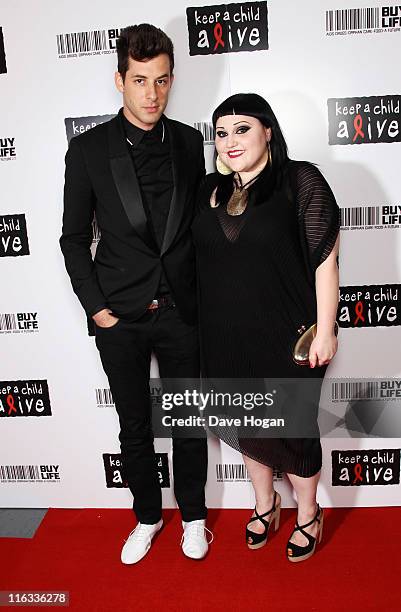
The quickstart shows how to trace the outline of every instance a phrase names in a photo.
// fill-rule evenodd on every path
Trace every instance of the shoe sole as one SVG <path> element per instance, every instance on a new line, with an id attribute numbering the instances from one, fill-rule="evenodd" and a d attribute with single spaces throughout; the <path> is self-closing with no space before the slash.
<path id="1" fill-rule="evenodd" d="M 270 522 L 267 532 L 265 540 L 257 544 L 251 544 L 247 543 L 248 549 L 255 550 L 261 548 L 266 545 L 268 539 L 268 535 L 270 530 L 270 526 L 274 520 L 274 531 L 277 532 L 279 525 L 280 521 L 281 503 L 281 497 L 278 493 L 278 500 L 275 512 L 272 516 Z"/>
<path id="2" fill-rule="evenodd" d="M 266 538 L 261 542 L 257 544 L 251 544 L 247 543 L 248 548 L 252 550 L 255 550 L 261 548 L 267 544 L 268 536 L 270 530 L 270 526 L 273 521 L 274 521 L 274 529 L 275 533 L 278 530 L 279 526 L 280 519 L 281 503 L 281 497 L 279 497 L 279 501 L 277 505 L 276 511 L 273 516 L 269 525 L 268 532 L 267 530 Z"/>
<path id="3" fill-rule="evenodd" d="M 294 563 L 299 562 L 306 560 L 311 557 L 314 553 L 315 551 L 315 547 L 314 547 L 311 552 L 308 553 L 304 555 L 296 557 L 291 557 L 287 555 L 287 558 L 289 561 Z"/>
<path id="4" fill-rule="evenodd" d="M 181 548 L 183 555 L 187 558 L 188 558 L 194 561 L 200 561 L 204 559 L 207 556 L 208 552 L 208 551 L 201 557 L 194 557 L 187 555 Z"/>
<path id="5" fill-rule="evenodd" d="M 247 544 L 248 548 L 252 550 L 255 550 L 261 548 L 266 545 L 267 541 L 267 537 L 265 540 L 257 544 Z"/>
<path id="6" fill-rule="evenodd" d="M 313 548 L 312 551 L 304 555 L 296 557 L 291 557 L 287 555 L 287 559 L 291 562 L 298 562 L 303 561 L 308 559 L 314 554 L 316 547 L 316 543 L 321 543 L 322 539 L 322 535 L 323 525 L 324 516 L 323 511 L 322 511 L 320 528 L 317 534 L 315 543 Z"/>
<path id="7" fill-rule="evenodd" d="M 151 544 L 144 554 L 138 559 L 134 561 L 123 561 L 120 556 L 120 560 L 123 565 L 133 565 L 140 562 L 149 552 L 151 550 L 154 539 L 156 538 L 162 529 L 164 525 L 164 521 L 157 531 L 156 531 L 152 538 L 152 540 Z"/>

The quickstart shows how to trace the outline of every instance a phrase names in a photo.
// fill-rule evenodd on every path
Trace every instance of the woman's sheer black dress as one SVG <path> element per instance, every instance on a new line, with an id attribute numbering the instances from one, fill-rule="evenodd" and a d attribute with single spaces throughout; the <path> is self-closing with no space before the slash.
<path id="1" fill-rule="evenodd" d="M 300 325 L 314 323 L 317 318 L 315 282 L 315 270 L 329 255 L 335 243 L 339 229 L 339 209 L 329 186 L 318 169 L 310 163 L 289 161 L 280 186 L 273 187 L 269 165 L 264 169 L 255 183 L 249 187 L 249 203 L 242 216 L 229 216 L 224 205 L 211 208 L 210 197 L 219 180 L 219 175 L 213 174 L 207 176 L 200 191 L 198 213 L 193 225 L 193 234 L 197 258 L 202 375 L 209 378 L 312 378 L 317 380 L 316 419 L 321 383 L 327 367 L 300 367 L 293 362 L 291 350 Z M 231 446 L 262 463 L 304 477 L 313 476 L 321 467 L 322 457 L 319 437 L 300 438 L 259 437 L 242 440 L 224 428 L 216 433 Z M 289 409 L 298 419 L 304 407 L 301 392 Z"/>

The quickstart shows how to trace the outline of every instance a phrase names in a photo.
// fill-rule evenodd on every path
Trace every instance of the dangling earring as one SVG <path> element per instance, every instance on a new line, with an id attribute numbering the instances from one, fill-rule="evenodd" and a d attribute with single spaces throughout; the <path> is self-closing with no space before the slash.
<path id="1" fill-rule="evenodd" d="M 270 141 L 267 142 L 268 158 L 267 163 L 271 165 L 272 165 L 272 159 L 271 152 Z"/>
<path id="2" fill-rule="evenodd" d="M 233 171 L 225 164 L 222 161 L 219 155 L 218 155 L 216 159 L 216 168 L 219 173 L 223 175 L 227 175 L 232 173 Z"/>

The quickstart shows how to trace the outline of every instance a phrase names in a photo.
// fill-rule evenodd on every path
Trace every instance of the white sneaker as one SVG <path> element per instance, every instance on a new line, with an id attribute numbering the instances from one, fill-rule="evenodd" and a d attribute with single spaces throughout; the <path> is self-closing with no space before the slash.
<path id="1" fill-rule="evenodd" d="M 151 541 L 153 537 L 161 528 L 163 524 L 162 518 L 157 524 L 142 524 L 139 522 L 134 530 L 129 535 L 122 549 L 121 558 L 122 563 L 127 564 L 133 564 L 139 562 L 148 552 L 151 546 Z"/>
<path id="2" fill-rule="evenodd" d="M 205 527 L 205 519 L 200 520 L 196 520 L 188 522 L 182 521 L 182 524 L 184 531 L 181 541 L 182 550 L 187 557 L 194 559 L 202 559 L 206 554 L 208 550 L 208 546 L 213 540 L 213 535 L 211 531 Z M 207 541 L 206 532 L 210 533 L 211 537 L 210 543 Z"/>

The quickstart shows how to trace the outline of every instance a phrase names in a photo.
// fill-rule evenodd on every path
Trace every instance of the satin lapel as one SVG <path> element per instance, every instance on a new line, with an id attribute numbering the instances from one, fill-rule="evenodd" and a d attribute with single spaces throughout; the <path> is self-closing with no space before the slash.
<path id="1" fill-rule="evenodd" d="M 120 199 L 130 223 L 136 232 L 149 247 L 155 250 L 155 244 L 149 232 L 147 224 L 147 219 L 143 205 L 139 185 L 130 153 L 127 147 L 126 138 L 121 122 L 120 115 L 108 123 L 108 134 L 110 165 L 112 174 Z"/>
<path id="2" fill-rule="evenodd" d="M 184 140 L 181 135 L 178 128 L 166 118 L 164 119 L 169 138 L 171 154 L 174 188 L 163 242 L 161 250 L 161 256 L 165 253 L 171 245 L 175 237 L 182 219 L 184 209 L 187 186 L 187 175 L 188 153 L 186 149 Z"/>

